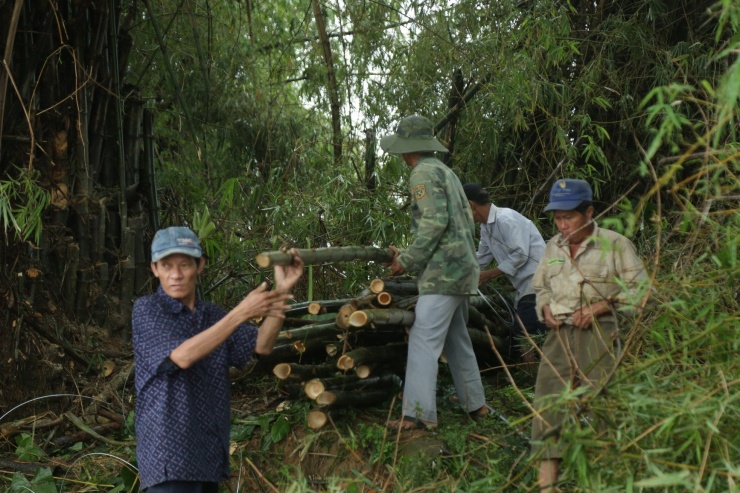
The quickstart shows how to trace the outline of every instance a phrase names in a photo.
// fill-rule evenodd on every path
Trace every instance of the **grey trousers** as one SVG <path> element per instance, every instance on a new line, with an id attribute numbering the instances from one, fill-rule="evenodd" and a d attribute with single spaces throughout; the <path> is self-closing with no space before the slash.
<path id="1" fill-rule="evenodd" d="M 468 412 L 479 409 L 485 405 L 485 397 L 477 362 L 466 326 L 468 315 L 468 297 L 452 295 L 421 295 L 415 307 L 416 318 L 409 335 L 408 355 L 403 398 L 403 415 L 437 424 L 436 389 L 438 370 L 438 361 L 443 350 L 447 359 L 461 406 Z"/>

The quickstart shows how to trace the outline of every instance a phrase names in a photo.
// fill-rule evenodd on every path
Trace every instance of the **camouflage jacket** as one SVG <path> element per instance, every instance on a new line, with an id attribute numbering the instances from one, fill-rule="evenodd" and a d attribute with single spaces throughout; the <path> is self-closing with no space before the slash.
<path id="1" fill-rule="evenodd" d="M 398 260 L 404 270 L 418 274 L 419 294 L 435 294 L 468 295 L 477 293 L 479 270 L 474 241 L 474 223 L 471 210 L 459 179 L 451 169 L 435 158 L 421 157 L 411 173 L 410 180 L 412 199 L 412 230 L 414 237 L 413 244 L 399 255 Z"/>

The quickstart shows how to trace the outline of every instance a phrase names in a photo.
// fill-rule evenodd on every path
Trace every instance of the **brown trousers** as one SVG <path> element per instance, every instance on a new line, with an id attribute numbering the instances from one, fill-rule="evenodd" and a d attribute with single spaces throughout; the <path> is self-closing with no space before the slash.
<path id="1" fill-rule="evenodd" d="M 565 388 L 574 389 L 585 386 L 595 389 L 601 388 L 605 383 L 616 362 L 615 342 L 616 338 L 616 324 L 612 322 L 598 322 L 590 328 L 580 329 L 572 325 L 561 325 L 559 329 L 549 329 L 542 350 L 543 356 L 539 366 L 535 387 L 534 407 L 539 414 L 534 417 L 532 431 L 532 453 L 540 454 L 543 459 L 561 458 L 562 454 L 559 437 L 562 426 L 569 416 L 575 416 L 577 412 L 577 398 L 568 399 L 562 392 Z"/>

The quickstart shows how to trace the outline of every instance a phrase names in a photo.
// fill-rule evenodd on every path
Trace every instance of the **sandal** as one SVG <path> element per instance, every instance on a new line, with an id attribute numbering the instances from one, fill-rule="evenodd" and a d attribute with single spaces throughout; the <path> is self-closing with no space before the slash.
<path id="1" fill-rule="evenodd" d="M 468 414 L 472 420 L 476 422 L 480 422 L 490 417 L 492 417 L 496 414 L 492 407 L 485 403 L 482 407 L 477 410 L 469 412 Z M 484 414 L 479 414 L 480 410 L 484 408 L 488 411 Z"/>

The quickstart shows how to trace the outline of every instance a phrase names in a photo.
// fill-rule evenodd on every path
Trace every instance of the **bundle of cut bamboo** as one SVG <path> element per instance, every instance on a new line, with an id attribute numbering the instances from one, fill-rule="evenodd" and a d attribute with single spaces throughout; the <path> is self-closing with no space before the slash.
<path id="1" fill-rule="evenodd" d="M 308 414 L 308 426 L 320 430 L 328 421 L 328 411 L 341 407 L 360 407 L 379 403 L 390 398 L 400 390 L 405 369 L 407 346 L 407 335 L 415 319 L 415 302 L 419 295 L 413 278 L 394 279 L 375 279 L 361 295 L 352 299 L 320 301 L 298 304 L 286 312 L 285 328 L 281 331 L 273 354 L 262 358 L 257 364 L 266 369 L 271 367 L 273 373 L 281 382 L 281 387 L 292 399 L 311 399 L 317 407 Z M 492 345 L 502 354 L 509 344 L 510 327 L 504 322 L 493 323 L 492 305 L 482 299 L 472 298 L 470 306 L 469 332 L 481 366 L 498 363 Z"/>

